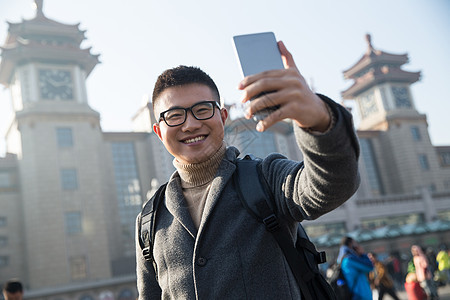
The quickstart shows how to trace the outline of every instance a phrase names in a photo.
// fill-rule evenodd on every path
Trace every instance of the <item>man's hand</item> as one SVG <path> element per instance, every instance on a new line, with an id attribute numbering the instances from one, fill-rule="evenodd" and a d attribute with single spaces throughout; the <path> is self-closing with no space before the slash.
<path id="1" fill-rule="evenodd" d="M 275 91 L 275 92 L 263 95 L 250 102 L 245 113 L 246 118 L 250 118 L 255 112 L 268 107 L 279 105 L 279 108 L 257 124 L 256 129 L 259 131 L 263 131 L 279 121 L 288 118 L 294 120 L 298 126 L 315 131 L 323 132 L 327 130 L 331 121 L 331 118 L 325 103 L 315 94 L 311 90 L 296 66 L 292 56 L 281 41 L 278 44 L 282 57 L 285 69 L 281 70 L 272 70 L 263 72 L 245 77 L 239 84 L 238 88 L 243 90 L 242 102 L 244 103 L 265 91 Z"/>

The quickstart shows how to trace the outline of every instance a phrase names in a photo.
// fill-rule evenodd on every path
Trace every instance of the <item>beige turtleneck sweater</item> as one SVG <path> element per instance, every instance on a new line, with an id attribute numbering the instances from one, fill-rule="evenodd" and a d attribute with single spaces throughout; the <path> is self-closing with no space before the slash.
<path id="1" fill-rule="evenodd" d="M 180 176 L 182 189 L 185 200 L 194 224 L 198 230 L 200 224 L 208 193 L 210 189 L 211 183 L 224 156 L 226 149 L 225 143 L 224 142 L 217 152 L 210 158 L 204 162 L 193 164 L 184 164 L 180 163 L 174 159 L 173 163 Z"/>

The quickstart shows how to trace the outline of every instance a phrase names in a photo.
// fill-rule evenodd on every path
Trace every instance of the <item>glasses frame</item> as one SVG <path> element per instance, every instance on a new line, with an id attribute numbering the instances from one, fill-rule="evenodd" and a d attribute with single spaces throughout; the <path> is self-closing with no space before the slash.
<path id="1" fill-rule="evenodd" d="M 211 119 L 213 116 L 214 118 L 215 111 L 214 107 L 215 108 L 216 106 L 219 110 L 221 108 L 217 101 L 200 101 L 187 108 L 181 107 L 175 107 L 167 110 L 160 113 L 160 117 L 158 123 L 162 120 L 164 120 L 165 124 L 170 127 L 175 127 L 183 125 L 186 121 L 187 119 L 188 111 L 190 111 L 192 115 L 196 120 L 201 120 L 199 121 Z M 193 113 L 192 108 L 200 104 L 207 104 L 205 103 L 212 104 L 213 106 L 213 112 L 211 116 L 207 118 L 199 118 Z M 174 125 L 169 125 L 164 115 L 168 112 L 174 110 L 178 110 L 176 109 L 180 109 L 184 110 L 184 120 L 180 124 Z"/>

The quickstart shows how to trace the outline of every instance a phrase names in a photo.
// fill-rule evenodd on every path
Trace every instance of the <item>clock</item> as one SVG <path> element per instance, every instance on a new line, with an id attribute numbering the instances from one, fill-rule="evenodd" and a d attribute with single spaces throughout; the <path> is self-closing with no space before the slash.
<path id="1" fill-rule="evenodd" d="M 408 91 L 406 87 L 392 87 L 392 91 L 394 96 L 395 104 L 396 107 L 399 108 L 411 108 L 412 106 L 409 96 Z"/>
<path id="2" fill-rule="evenodd" d="M 375 97 L 373 93 L 369 93 L 362 97 L 360 101 L 360 108 L 362 117 L 366 117 L 372 114 L 377 112 L 378 110 L 377 104 L 375 100 Z"/>
<path id="3" fill-rule="evenodd" d="M 73 100 L 73 85 L 72 76 L 71 72 L 67 70 L 57 69 L 39 69 L 39 83 L 40 95 L 42 99 L 53 100 Z"/>

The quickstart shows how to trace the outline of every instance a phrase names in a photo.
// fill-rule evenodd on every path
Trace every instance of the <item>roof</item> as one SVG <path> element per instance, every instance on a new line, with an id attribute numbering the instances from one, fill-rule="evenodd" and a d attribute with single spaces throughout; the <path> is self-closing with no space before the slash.
<path id="1" fill-rule="evenodd" d="M 442 220 L 437 220 L 432 222 L 401 225 L 391 225 L 375 229 L 360 229 L 344 234 L 331 233 L 315 238 L 310 238 L 317 247 L 327 247 L 339 245 L 344 236 L 349 236 L 358 242 L 362 242 L 380 239 L 392 238 L 400 236 L 410 236 L 427 233 L 446 231 L 450 230 L 450 221 Z"/>
<path id="2" fill-rule="evenodd" d="M 342 93 L 343 99 L 351 99 L 355 96 L 376 85 L 386 82 L 404 82 L 410 84 L 420 80 L 420 72 L 410 72 L 401 69 L 401 66 L 409 61 L 407 54 L 394 54 L 375 49 L 372 44 L 371 37 L 368 33 L 366 39 L 368 46 L 366 52 L 354 65 L 343 72 L 345 78 L 354 80 L 353 84 Z"/>
<path id="3" fill-rule="evenodd" d="M 12 74 L 16 65 L 26 61 L 36 61 L 56 63 L 71 63 L 80 65 L 85 70 L 88 75 L 99 61 L 99 55 L 94 55 L 90 53 L 91 48 L 81 49 L 80 46 L 85 37 L 85 31 L 79 29 L 79 23 L 71 25 L 58 22 L 50 19 L 45 16 L 42 11 L 42 1 L 36 1 L 37 10 L 36 15 L 33 19 L 27 20 L 17 23 L 12 23 L 8 22 L 9 27 L 7 36 L 4 44 L 1 48 L 0 79 L 0 83 L 8 86 Z"/>

